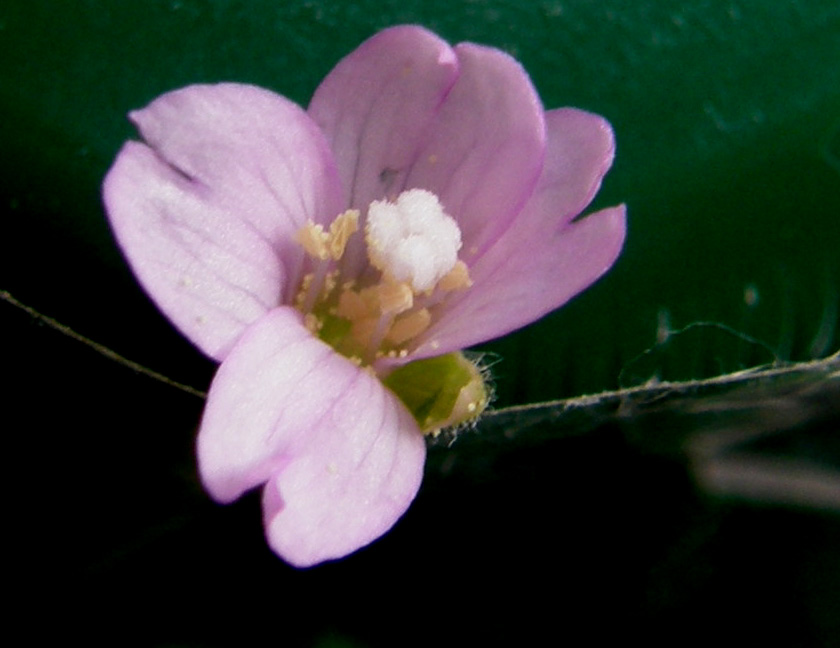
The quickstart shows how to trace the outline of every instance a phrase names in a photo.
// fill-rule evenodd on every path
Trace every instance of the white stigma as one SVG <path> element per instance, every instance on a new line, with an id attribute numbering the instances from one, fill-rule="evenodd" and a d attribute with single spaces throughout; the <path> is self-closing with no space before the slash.
<path id="1" fill-rule="evenodd" d="M 401 193 L 393 203 L 386 201 L 375 201 L 370 204 L 367 218 L 366 233 L 369 256 L 372 264 L 386 275 L 396 281 L 409 283 L 416 293 L 432 290 L 443 277 L 453 270 L 458 259 L 457 254 L 462 245 L 460 229 L 454 219 L 446 214 L 437 197 L 431 192 L 419 188 Z"/>

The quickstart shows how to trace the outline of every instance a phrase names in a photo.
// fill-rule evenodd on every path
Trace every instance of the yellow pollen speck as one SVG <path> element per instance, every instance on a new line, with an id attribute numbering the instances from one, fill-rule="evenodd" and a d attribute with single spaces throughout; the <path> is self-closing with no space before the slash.
<path id="1" fill-rule="evenodd" d="M 325 278 L 323 291 L 324 295 L 328 295 L 332 293 L 336 286 L 338 281 L 338 271 L 329 272 Z"/>
<path id="2" fill-rule="evenodd" d="M 744 301 L 746 306 L 751 308 L 757 305 L 759 301 L 759 293 L 757 288 L 754 284 L 750 283 L 745 286 L 744 291 Z"/>
<path id="3" fill-rule="evenodd" d="M 295 306 L 300 310 L 302 310 L 310 287 L 313 279 L 313 274 L 308 272 L 303 278 L 301 282 L 301 286 L 295 298 Z"/>
<path id="4" fill-rule="evenodd" d="M 429 164 L 433 165 L 437 163 L 439 157 L 435 154 L 430 154 L 427 159 Z"/>

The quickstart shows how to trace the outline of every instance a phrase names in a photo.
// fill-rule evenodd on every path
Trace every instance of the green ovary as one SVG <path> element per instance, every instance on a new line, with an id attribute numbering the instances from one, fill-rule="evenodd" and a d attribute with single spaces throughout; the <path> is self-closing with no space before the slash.
<path id="1" fill-rule="evenodd" d="M 478 367 L 458 351 L 440 356 L 411 362 L 393 371 L 383 381 L 401 400 L 413 415 L 424 433 L 437 433 L 440 429 L 465 423 L 477 417 L 486 408 L 489 399 L 486 385 Z"/>

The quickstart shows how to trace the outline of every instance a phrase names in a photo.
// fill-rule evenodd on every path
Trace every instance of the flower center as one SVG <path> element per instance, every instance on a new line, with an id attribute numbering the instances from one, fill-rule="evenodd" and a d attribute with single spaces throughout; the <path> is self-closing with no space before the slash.
<path id="1" fill-rule="evenodd" d="M 349 240 L 358 233 L 360 212 L 351 209 L 340 214 L 327 229 L 311 221 L 298 232 L 297 239 L 311 259 L 313 270 L 304 276 L 294 304 L 305 316 L 305 323 L 313 333 L 360 366 L 371 367 L 380 357 L 405 358 L 412 341 L 432 324 L 437 310 L 450 292 L 468 289 L 472 284 L 466 264 L 457 257 L 462 244 L 460 230 L 455 220 L 445 213 L 437 197 L 429 191 L 413 189 L 402 193 L 393 201 L 374 201 L 368 208 L 364 238 L 370 266 L 357 276 L 343 276 L 340 263 Z M 434 358 L 411 362 L 395 370 L 385 378 L 385 384 L 395 392 L 413 413 L 424 432 L 434 433 L 442 428 L 474 419 L 487 406 L 488 396 L 481 370 L 459 351 Z"/>
<path id="2" fill-rule="evenodd" d="M 403 357 L 407 354 L 407 345 L 432 323 L 432 307 L 441 302 L 449 292 L 468 288 L 471 284 L 467 267 L 457 256 L 462 241 L 457 222 L 445 213 L 437 197 L 429 191 L 414 189 L 400 194 L 394 202 L 374 201 L 368 208 L 365 238 L 371 268 L 359 277 L 342 277 L 339 264 L 349 239 L 358 232 L 359 210 L 349 210 L 339 215 L 327 229 L 310 222 L 298 232 L 298 241 L 314 262 L 314 271 L 304 276 L 295 304 L 304 314 L 311 330 L 341 353 L 362 365 L 369 365 L 384 356 Z"/>

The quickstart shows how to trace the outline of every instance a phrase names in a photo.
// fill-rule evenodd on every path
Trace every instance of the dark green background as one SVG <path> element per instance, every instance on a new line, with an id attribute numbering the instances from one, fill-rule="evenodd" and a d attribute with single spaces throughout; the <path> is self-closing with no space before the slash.
<path id="1" fill-rule="evenodd" d="M 615 127 L 619 152 L 595 206 L 628 203 L 629 235 L 624 253 L 608 276 L 565 308 L 517 334 L 485 346 L 494 360 L 499 406 L 581 394 L 659 378 L 701 378 L 772 359 L 806 360 L 836 351 L 840 250 L 840 4 L 836 1 L 705 0 L 290 2 L 260 0 L 6 1 L 0 7 L 0 209 L 0 288 L 132 359 L 202 389 L 209 383 L 214 368 L 173 331 L 136 286 L 109 234 L 100 203 L 99 184 L 122 141 L 134 135 L 124 114 L 164 92 L 190 83 L 229 80 L 263 85 L 304 104 L 337 60 L 381 27 L 404 22 L 422 23 L 452 42 L 470 40 L 503 48 L 524 63 L 547 107 L 576 106 L 603 114 Z M 202 403 L 108 361 L 3 306 L 6 371 L 15 388 L 6 394 L 8 458 L 21 493 L 9 494 L 15 538 L 28 576 L 19 579 L 23 603 L 49 608 L 61 583 L 86 612 L 72 615 L 92 637 L 99 637 L 105 613 L 165 645 L 249 645 L 264 632 L 286 646 L 342 638 L 363 645 L 398 645 L 411 636 L 452 644 L 496 636 L 567 641 L 579 629 L 681 643 L 687 635 L 717 637 L 730 622 L 735 636 L 756 636 L 774 645 L 832 645 L 840 603 L 837 520 L 831 516 L 709 501 L 692 486 L 680 457 L 657 455 L 610 425 L 587 436 L 528 448 L 512 444 L 503 461 L 476 472 L 430 474 L 415 506 L 390 537 L 345 562 L 297 574 L 263 549 L 256 498 L 223 510 L 207 502 L 194 481 L 191 446 Z M 657 331 L 710 321 L 744 332 L 770 349 L 707 327 L 676 336 L 641 363 L 630 361 L 657 342 Z M 468 461 L 482 466 L 481 449 Z"/>

